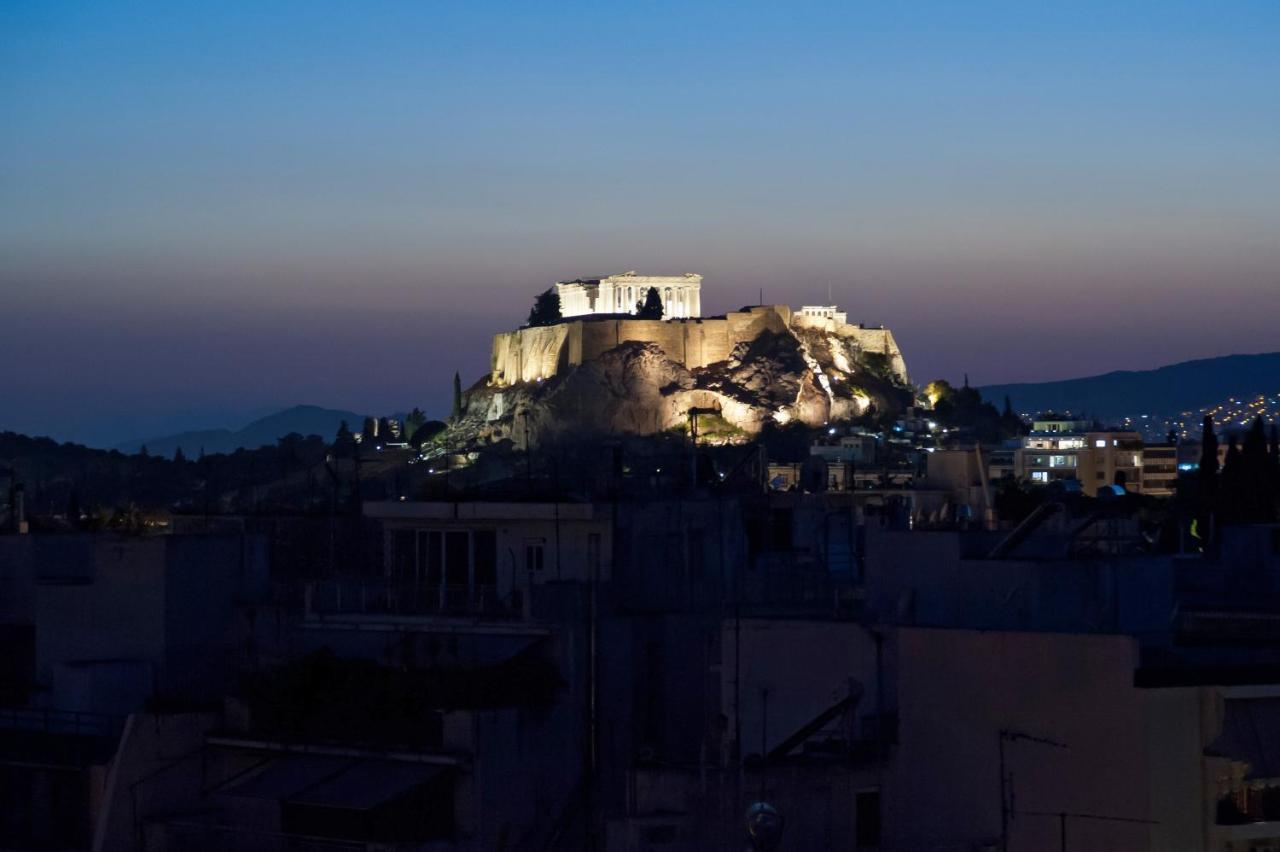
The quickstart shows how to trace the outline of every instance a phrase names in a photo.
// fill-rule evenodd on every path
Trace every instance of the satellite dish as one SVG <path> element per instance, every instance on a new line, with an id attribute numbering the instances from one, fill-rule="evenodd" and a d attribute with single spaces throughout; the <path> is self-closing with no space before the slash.
<path id="1" fill-rule="evenodd" d="M 785 822 L 776 808 L 765 802 L 756 802 L 749 807 L 746 814 L 746 827 L 751 849 L 757 852 L 773 852 L 780 843 Z"/>

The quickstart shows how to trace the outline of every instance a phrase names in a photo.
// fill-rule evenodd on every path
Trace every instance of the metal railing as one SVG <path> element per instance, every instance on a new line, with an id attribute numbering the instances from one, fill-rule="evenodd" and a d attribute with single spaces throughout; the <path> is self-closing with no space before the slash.
<path id="1" fill-rule="evenodd" d="M 104 714 L 41 708 L 0 708 L 0 730 L 21 731 L 55 734 L 68 734 L 78 736 L 116 736 L 123 727 L 123 717 Z"/>
<path id="2" fill-rule="evenodd" d="M 424 583 L 384 578 L 351 578 L 307 581 L 303 583 L 303 603 L 306 615 L 341 614 L 458 615 L 503 618 L 517 617 L 520 613 L 519 603 L 515 596 L 503 599 L 494 585 L 460 585 L 430 586 Z"/>

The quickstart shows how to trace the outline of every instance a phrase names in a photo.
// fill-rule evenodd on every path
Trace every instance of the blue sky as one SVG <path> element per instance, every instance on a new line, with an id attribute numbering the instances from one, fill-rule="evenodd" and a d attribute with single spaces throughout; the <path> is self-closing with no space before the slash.
<path id="1" fill-rule="evenodd" d="M 1274 321 L 1280 310 L 1280 3 L 567 4 L 9 2 L 0 7 L 0 282 L 1 427 L 105 443 L 180 426 L 233 424 L 252 412 L 303 402 L 388 412 L 417 405 L 443 413 L 454 369 L 471 381 L 486 372 L 489 334 L 520 323 L 534 294 L 557 278 L 624 270 L 705 273 L 704 310 L 721 311 L 754 301 L 817 302 L 830 290 L 854 318 L 893 326 L 918 380 L 967 372 L 977 382 L 1056 378 L 1234 352 L 1280 349 Z"/>

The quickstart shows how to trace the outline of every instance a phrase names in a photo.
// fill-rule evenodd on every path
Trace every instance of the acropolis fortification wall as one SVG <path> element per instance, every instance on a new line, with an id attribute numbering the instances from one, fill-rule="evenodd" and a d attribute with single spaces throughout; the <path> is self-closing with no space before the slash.
<path id="1" fill-rule="evenodd" d="M 548 326 L 530 327 L 495 335 L 492 350 L 490 384 L 500 386 L 549 378 L 566 369 L 591 360 L 627 341 L 651 343 L 659 347 L 668 358 L 693 370 L 728 358 L 737 343 L 752 340 L 764 331 L 785 332 L 794 325 L 854 340 L 861 349 L 886 354 L 893 369 L 906 378 L 905 362 L 889 329 L 869 328 L 794 315 L 787 305 L 751 307 L 719 317 L 693 318 L 662 321 L 620 317 L 587 317 L 571 319 Z"/>

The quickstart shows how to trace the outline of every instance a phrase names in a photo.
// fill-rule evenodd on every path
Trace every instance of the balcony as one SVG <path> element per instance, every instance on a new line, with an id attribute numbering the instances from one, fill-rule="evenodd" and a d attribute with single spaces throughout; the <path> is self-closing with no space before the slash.
<path id="1" fill-rule="evenodd" d="M 519 618 L 523 612 L 520 590 L 514 590 L 504 598 L 493 585 L 459 585 L 429 586 L 423 583 L 385 578 L 344 578 L 306 581 L 302 582 L 303 608 L 307 617 L 344 614 L 420 616 L 424 615 L 499 618 Z"/>

